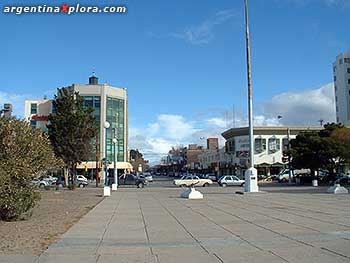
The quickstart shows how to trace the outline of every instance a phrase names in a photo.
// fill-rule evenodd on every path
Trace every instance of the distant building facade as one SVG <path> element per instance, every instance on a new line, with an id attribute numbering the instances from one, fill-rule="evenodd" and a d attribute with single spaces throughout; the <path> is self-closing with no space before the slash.
<path id="1" fill-rule="evenodd" d="M 202 154 L 204 151 L 203 146 L 202 146 L 195 144 L 189 144 L 185 154 L 186 156 L 187 169 L 198 169 L 199 166 L 200 168 L 199 155 Z"/>
<path id="2" fill-rule="evenodd" d="M 318 131 L 322 129 L 322 127 L 281 127 L 283 126 L 272 127 L 266 126 L 268 127 L 254 127 L 254 164 L 257 169 L 259 174 L 269 175 L 270 174 L 277 174 L 285 165 L 282 160 L 283 152 L 288 149 L 289 141 L 295 138 L 300 132 L 309 131 Z M 222 135 L 226 140 L 226 152 L 232 155 L 233 166 L 239 168 L 241 174 L 243 174 L 248 165 L 249 149 L 249 131 L 248 127 L 243 127 L 241 128 L 232 128 L 222 133 Z"/>
<path id="3" fill-rule="evenodd" d="M 336 112 L 336 117 L 337 123 L 341 123 L 345 125 L 350 125 L 350 58 L 349 53 L 342 53 L 336 57 L 336 61 L 333 63 L 334 83 L 335 96 Z"/>
<path id="4" fill-rule="evenodd" d="M 106 158 L 112 163 L 109 167 L 114 168 L 113 159 L 113 130 L 114 128 L 117 140 L 116 150 L 117 148 L 117 169 L 133 169 L 128 162 L 128 110 L 127 89 L 114 87 L 104 84 L 99 84 L 97 76 L 90 76 L 88 84 L 84 85 L 78 84 L 74 84 L 64 88 L 71 92 L 79 92 L 79 95 L 83 97 L 85 105 L 94 108 L 94 117 L 98 120 L 99 130 L 97 141 L 98 143 L 98 150 L 99 160 Z M 46 132 L 46 126 L 48 122 L 48 115 L 54 111 L 52 107 L 52 100 L 26 100 L 25 105 L 25 118 L 31 123 L 32 127 L 41 129 Z M 91 155 L 91 160 L 78 166 L 77 168 L 86 170 L 92 177 L 93 171 L 96 167 L 96 153 Z M 110 123 L 110 127 L 107 131 L 107 145 L 106 142 L 106 130 L 104 127 L 105 120 Z"/>
<path id="5" fill-rule="evenodd" d="M 218 150 L 219 148 L 219 143 L 218 138 L 207 138 L 207 149 L 213 151 Z"/>
<path id="6" fill-rule="evenodd" d="M 52 112 L 52 101 L 47 99 L 39 99 L 37 100 L 25 100 L 25 110 L 24 114 L 25 118 L 28 122 L 30 122 L 31 127 L 35 128 L 39 128 L 45 132 L 47 132 L 47 128 L 46 126 L 48 123 L 49 116 Z"/>

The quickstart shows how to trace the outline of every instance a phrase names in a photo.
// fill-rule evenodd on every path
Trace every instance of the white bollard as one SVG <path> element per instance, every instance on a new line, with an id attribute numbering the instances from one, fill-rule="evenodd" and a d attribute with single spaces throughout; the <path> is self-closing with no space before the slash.
<path id="1" fill-rule="evenodd" d="M 111 191 L 109 186 L 104 186 L 103 196 L 110 196 L 111 195 Z"/>

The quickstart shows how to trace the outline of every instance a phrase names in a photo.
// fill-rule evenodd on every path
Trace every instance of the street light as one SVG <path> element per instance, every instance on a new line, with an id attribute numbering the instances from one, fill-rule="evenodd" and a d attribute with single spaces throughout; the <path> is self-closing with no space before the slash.
<path id="1" fill-rule="evenodd" d="M 257 175 L 257 171 L 254 167 L 254 148 L 253 150 L 254 145 L 253 140 L 254 140 L 253 133 L 253 118 L 252 95 L 251 71 L 250 56 L 250 38 L 249 34 L 248 13 L 248 0 L 244 0 L 245 8 L 245 15 L 246 37 L 246 48 L 247 70 L 248 92 L 248 99 L 249 131 L 249 135 L 250 157 L 249 167 L 245 173 L 245 192 L 258 192 Z"/>
<path id="2" fill-rule="evenodd" d="M 114 161 L 113 159 L 114 165 L 114 181 L 112 185 L 112 191 L 116 191 L 118 187 L 118 183 L 117 166 L 117 158 L 116 145 L 118 141 L 116 137 L 116 128 L 113 128 L 113 137 L 112 142 L 113 140 L 113 144 L 114 152 L 113 150 L 114 157 Z"/>
<path id="3" fill-rule="evenodd" d="M 110 196 L 110 187 L 108 185 L 108 167 L 107 150 L 107 131 L 110 126 L 110 123 L 107 121 L 104 122 L 105 134 L 105 181 L 104 192 L 104 196 Z"/>

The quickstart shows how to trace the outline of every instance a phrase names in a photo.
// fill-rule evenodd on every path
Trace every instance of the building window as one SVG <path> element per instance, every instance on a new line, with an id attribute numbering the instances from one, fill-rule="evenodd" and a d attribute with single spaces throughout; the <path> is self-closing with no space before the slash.
<path id="1" fill-rule="evenodd" d="M 256 138 L 255 141 L 254 150 L 255 148 L 255 154 L 260 154 L 266 151 L 266 139 L 260 138 Z"/>
<path id="2" fill-rule="evenodd" d="M 344 58 L 344 63 L 350 63 L 350 58 Z"/>
<path id="3" fill-rule="evenodd" d="M 37 122 L 36 120 L 32 120 L 30 121 L 30 125 L 32 128 L 36 128 Z"/>
<path id="4" fill-rule="evenodd" d="M 339 63 L 340 65 L 343 64 L 343 59 L 339 59 Z"/>
<path id="5" fill-rule="evenodd" d="M 268 144 L 268 150 L 269 154 L 272 154 L 278 152 L 280 149 L 280 139 L 279 139 L 275 137 L 271 137 L 270 139 L 269 137 Z"/>
<path id="6" fill-rule="evenodd" d="M 336 76 L 334 76 L 334 81 L 336 81 Z"/>
<path id="7" fill-rule="evenodd" d="M 347 68 L 347 73 L 350 74 L 350 68 Z"/>
<path id="8" fill-rule="evenodd" d="M 100 96 L 82 96 L 84 100 L 84 105 L 85 107 L 89 107 L 93 109 L 93 115 L 96 120 L 99 128 L 100 126 L 100 116 L 101 112 L 100 105 Z M 96 138 L 93 138 L 92 140 L 93 150 L 91 155 L 89 159 L 91 160 L 89 161 L 96 161 Z M 100 129 L 98 129 L 98 134 L 97 136 L 99 139 L 100 135 Z M 98 150 L 99 148 L 99 142 L 97 142 L 98 146 Z"/>
<path id="9" fill-rule="evenodd" d="M 348 79 L 348 84 L 350 84 L 350 79 Z"/>
<path id="10" fill-rule="evenodd" d="M 107 97 L 106 117 L 111 126 L 108 130 L 108 138 L 112 138 L 108 142 L 108 144 L 112 144 L 113 130 L 114 128 L 116 132 L 117 144 L 117 151 L 118 151 L 117 155 L 118 161 L 124 161 L 124 125 L 125 127 L 124 120 L 124 104 L 125 104 L 124 100 L 116 98 Z M 107 150 L 107 157 L 109 160 L 113 160 L 113 152 L 111 148 Z"/>
<path id="11" fill-rule="evenodd" d="M 337 90 L 337 86 L 335 84 L 334 89 L 336 93 Z"/>
<path id="12" fill-rule="evenodd" d="M 336 66 L 333 67 L 333 71 L 335 74 L 336 68 Z"/>
<path id="13" fill-rule="evenodd" d="M 335 96 L 335 100 L 337 103 L 338 99 L 337 101 L 337 96 Z M 350 96 L 350 92 L 349 90 L 349 94 Z"/>
<path id="14" fill-rule="evenodd" d="M 32 114 L 37 114 L 37 104 L 35 103 L 31 103 L 31 111 L 30 109 L 31 113 Z"/>
<path id="15" fill-rule="evenodd" d="M 339 117 L 335 118 L 337 119 L 337 123 L 339 123 Z"/>
<path id="16" fill-rule="evenodd" d="M 283 138 L 282 141 L 283 152 L 285 150 L 288 150 L 289 146 L 289 139 L 288 138 Z"/>
<path id="17" fill-rule="evenodd" d="M 336 112 L 338 112 L 338 106 L 336 104 Z"/>

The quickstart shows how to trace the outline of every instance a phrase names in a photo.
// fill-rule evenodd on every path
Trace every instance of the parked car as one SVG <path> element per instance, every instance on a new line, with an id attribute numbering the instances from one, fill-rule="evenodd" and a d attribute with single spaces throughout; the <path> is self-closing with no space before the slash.
<path id="1" fill-rule="evenodd" d="M 245 182 L 245 180 L 240 179 L 236 176 L 230 175 L 225 175 L 227 176 L 223 176 L 219 179 L 218 184 L 223 187 L 230 186 L 244 186 Z"/>
<path id="2" fill-rule="evenodd" d="M 213 184 L 213 181 L 209 179 L 202 179 L 197 176 L 191 175 L 187 175 L 189 176 L 183 176 L 183 177 L 179 179 L 175 179 L 174 182 L 175 185 L 183 187 L 188 186 L 186 187 L 193 185 L 197 186 L 201 186 L 205 187 L 210 185 Z"/>
<path id="3" fill-rule="evenodd" d="M 75 183 L 76 186 L 81 188 L 86 187 L 86 186 L 90 184 L 89 183 L 87 179 L 85 178 L 86 180 L 83 179 L 77 176 L 77 180 L 76 178 Z M 55 184 L 56 184 L 57 186 L 66 187 L 65 181 L 63 176 L 58 178 Z"/>
<path id="4" fill-rule="evenodd" d="M 46 186 L 50 186 L 51 185 L 50 181 L 46 180 L 44 180 L 41 176 L 40 178 L 36 178 L 31 181 L 31 182 L 35 187 L 39 187 L 42 188 Z"/>
<path id="5" fill-rule="evenodd" d="M 153 176 L 150 174 L 152 173 L 146 172 L 144 173 L 143 174 L 143 175 L 146 181 L 151 182 L 153 182 Z"/>
<path id="6" fill-rule="evenodd" d="M 118 185 L 134 185 L 138 187 L 136 188 L 143 188 L 147 183 L 147 181 L 145 179 L 132 174 L 122 174 L 118 179 Z"/>
<path id="7" fill-rule="evenodd" d="M 213 181 L 213 182 L 217 182 L 218 181 L 218 177 L 214 174 L 206 174 L 207 178 Z"/>
<path id="8" fill-rule="evenodd" d="M 79 180 L 84 181 L 88 181 L 88 180 L 85 176 L 81 175 L 77 175 L 76 179 Z"/>

